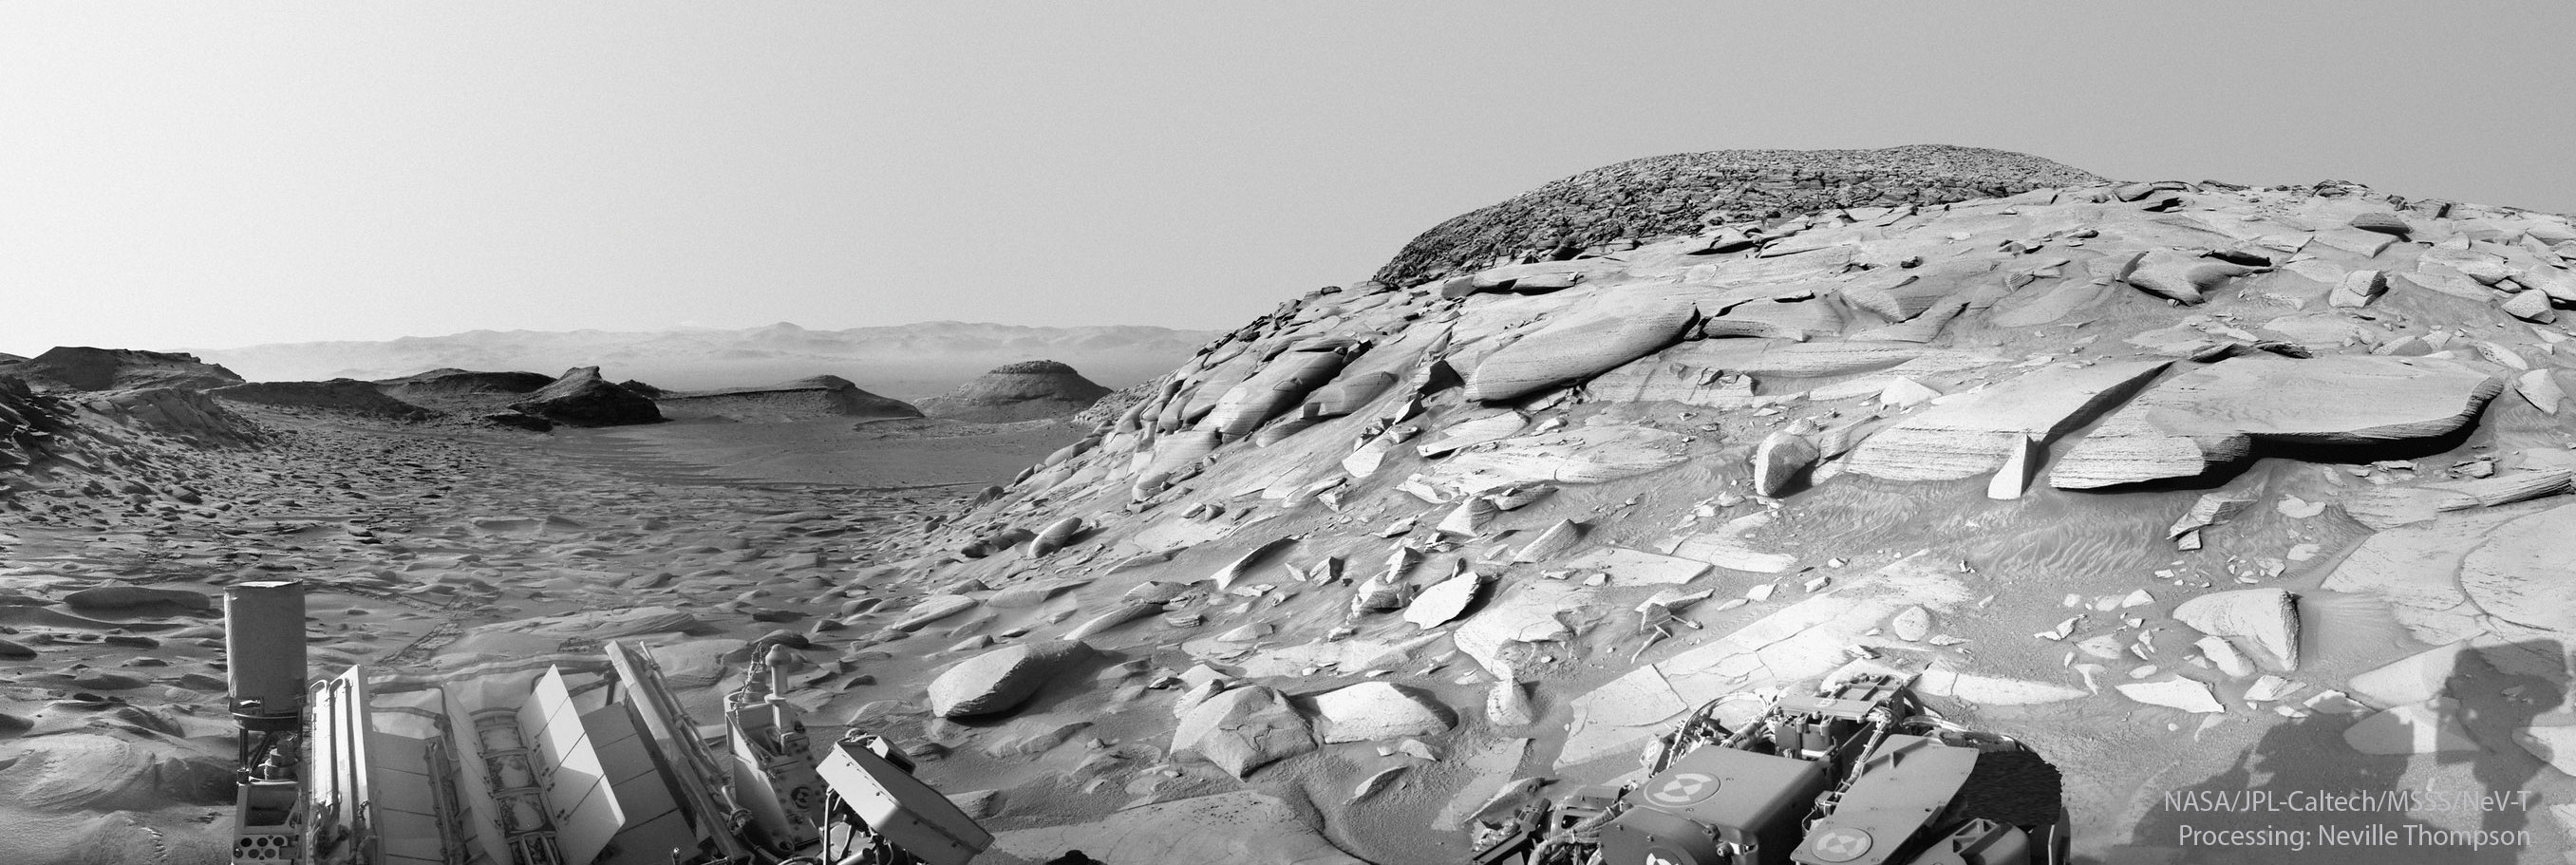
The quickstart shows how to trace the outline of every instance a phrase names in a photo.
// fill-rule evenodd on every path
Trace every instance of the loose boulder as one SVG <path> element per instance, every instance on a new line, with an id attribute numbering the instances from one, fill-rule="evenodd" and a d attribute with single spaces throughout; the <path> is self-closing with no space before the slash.
<path id="1" fill-rule="evenodd" d="M 1087 644 L 1075 639 L 1011 646 L 991 651 L 955 665 L 934 680 L 927 691 L 932 715 L 949 719 L 1003 713 L 1020 705 L 1072 667 L 1095 656 L 1095 651 Z"/>

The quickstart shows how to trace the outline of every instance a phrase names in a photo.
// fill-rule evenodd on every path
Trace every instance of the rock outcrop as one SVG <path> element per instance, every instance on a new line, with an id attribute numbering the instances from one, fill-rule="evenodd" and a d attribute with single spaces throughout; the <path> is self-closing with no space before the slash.
<path id="1" fill-rule="evenodd" d="M 245 379 L 220 365 L 205 363 L 192 354 L 85 347 L 56 347 L 28 360 L 0 364 L 0 375 L 17 376 L 38 389 L 97 391 L 161 388 L 197 390 L 240 384 Z"/>
<path id="2" fill-rule="evenodd" d="M 948 393 L 918 401 L 919 411 L 924 416 L 974 422 L 1011 422 L 1076 415 L 1113 392 L 1084 377 L 1071 366 L 1051 360 L 1033 360 L 1001 366 Z"/>
<path id="3" fill-rule="evenodd" d="M 660 422 L 665 419 L 652 400 L 617 387 L 602 378 L 598 366 L 573 368 L 544 387 L 509 405 L 515 411 L 548 419 L 557 423 L 581 427 L 613 426 Z"/>
<path id="4" fill-rule="evenodd" d="M 921 411 L 910 404 L 871 393 L 838 376 L 820 375 L 776 384 L 687 392 L 661 391 L 650 399 L 664 416 L 675 419 L 722 417 L 743 421 L 783 421 L 851 418 L 869 419 L 921 417 Z"/>

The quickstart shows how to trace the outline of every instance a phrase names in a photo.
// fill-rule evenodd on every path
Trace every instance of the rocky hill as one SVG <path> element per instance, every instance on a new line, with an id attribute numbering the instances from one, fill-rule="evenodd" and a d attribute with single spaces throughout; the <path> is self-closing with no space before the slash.
<path id="1" fill-rule="evenodd" d="M 1077 414 L 1112 391 L 1090 380 L 1068 365 L 1050 360 L 1033 360 L 1001 366 L 952 392 L 919 402 L 922 412 L 928 416 L 980 422 L 1012 422 Z"/>
<path id="2" fill-rule="evenodd" d="M 1841 208 L 1929 205 L 2015 194 L 2032 189 L 2100 182 L 2094 175 L 2038 157 L 1981 148 L 1923 145 L 1869 150 L 1731 150 L 1641 158 L 1587 171 L 1443 222 L 1410 241 L 1375 277 L 1381 283 L 1403 286 L 1512 259 L 1531 261 L 1569 258 L 1589 248 L 1696 231 L 1708 225 L 1795 216 Z"/>
<path id="3" fill-rule="evenodd" d="M 19 377 L 37 388 L 80 391 L 106 391 L 161 387 L 199 390 L 242 383 L 242 377 L 218 364 L 205 363 L 192 354 L 85 347 L 55 347 L 34 358 L 0 363 L 0 375 Z"/>
<path id="4" fill-rule="evenodd" d="M 1948 148 L 1759 156 L 1769 186 L 1726 171 L 1685 181 L 1692 158 L 1645 160 L 1586 174 L 1621 189 L 1573 179 L 1435 228 L 1368 285 L 1309 293 L 1215 341 L 1095 429 L 884 562 L 861 612 L 839 620 L 870 645 L 943 633 L 960 660 L 911 702 L 865 718 L 946 756 L 942 773 L 1019 779 L 1001 798 L 1020 803 L 1120 788 L 1176 821 L 1193 803 L 1319 810 L 1322 838 L 1369 862 L 1459 861 L 1464 828 L 1526 797 L 1634 777 L 1639 747 L 1705 700 L 1801 688 L 1853 660 L 1909 672 L 1940 716 L 2025 740 L 2063 771 L 2079 854 L 2173 847 L 2167 790 L 2244 788 L 2248 760 L 2300 787 L 2474 787 L 2507 776 L 2555 802 L 2576 793 L 2567 703 L 2576 569 L 2547 549 L 2576 523 L 2566 378 L 2576 350 L 2558 319 L 2576 300 L 2576 228 L 2555 215 L 2386 195 L 2348 183 L 2257 190 L 2212 183 L 2111 183 L 2031 157 Z M 1003 837 L 1068 842 L 1108 861 L 1149 860 L 1185 841 L 1131 811 L 1050 829 L 1034 805 Z M 1057 775 L 1013 775 L 1028 737 L 1077 727 L 1121 744 Z M 1644 243 L 1484 267 L 1556 230 L 1551 208 L 1598 206 L 1575 244 L 1633 235 Z M 2538 820 L 2526 856 L 2549 858 L 2568 845 Z M 2477 815 L 2416 815 L 2442 828 L 2478 828 Z"/>

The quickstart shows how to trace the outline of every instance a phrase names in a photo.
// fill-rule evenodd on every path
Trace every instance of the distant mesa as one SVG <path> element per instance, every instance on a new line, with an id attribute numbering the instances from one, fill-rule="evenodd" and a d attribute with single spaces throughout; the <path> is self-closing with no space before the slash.
<path id="1" fill-rule="evenodd" d="M 1013 422 L 1075 415 L 1113 391 L 1084 377 L 1071 366 L 1052 360 L 1033 360 L 1001 366 L 947 394 L 923 400 L 920 404 L 921 413 L 930 417 L 975 422 Z"/>
<path id="2" fill-rule="evenodd" d="M 552 383 L 554 379 L 539 373 L 527 372 L 485 372 L 451 368 L 441 368 L 408 376 L 378 380 L 373 383 L 382 388 L 396 388 L 423 393 L 452 394 L 523 394 L 532 393 Z"/>
<path id="3" fill-rule="evenodd" d="M 598 366 L 574 367 L 542 388 L 509 405 L 512 410 L 565 425 L 580 427 L 598 427 L 656 423 L 665 419 L 652 399 L 628 391 L 604 380 Z"/>
<path id="4" fill-rule="evenodd" d="M 376 384 L 352 379 L 337 379 L 329 381 L 305 382 L 261 382 L 232 385 L 211 390 L 210 394 L 224 400 L 285 408 L 318 410 L 407 421 L 425 420 L 435 415 L 431 410 L 386 395 Z"/>
<path id="5" fill-rule="evenodd" d="M 1407 287 L 1440 277 L 1517 261 L 1561 260 L 1646 238 L 1693 233 L 1714 224 L 1800 216 L 1848 207 L 1931 205 L 2010 195 L 2041 188 L 2100 183 L 2102 178 L 2043 158 L 1998 150 L 1940 145 L 1919 145 L 1866 150 L 1729 150 L 1640 158 L 1586 171 L 1447 220 L 1411 240 L 1375 277 L 1391 287 Z"/>
<path id="6" fill-rule="evenodd" d="M 784 421 L 853 418 L 877 419 L 921 417 L 923 412 L 911 404 L 863 390 L 847 379 L 831 375 L 820 375 L 767 385 L 684 392 L 667 391 L 637 382 L 628 383 L 646 388 L 664 416 L 675 419 L 722 418 L 740 421 Z"/>
<path id="7" fill-rule="evenodd" d="M 16 375 L 41 390 L 108 391 L 148 388 L 207 389 L 243 383 L 245 379 L 221 365 L 205 363 L 192 354 L 86 347 L 56 347 L 32 359 L 0 361 L 0 375 Z"/>
<path id="8" fill-rule="evenodd" d="M 438 411 L 464 415 L 480 415 L 501 411 L 510 403 L 518 401 L 552 384 L 553 378 L 534 372 L 489 372 L 441 368 L 408 376 L 378 380 L 372 383 L 386 397 Z"/>

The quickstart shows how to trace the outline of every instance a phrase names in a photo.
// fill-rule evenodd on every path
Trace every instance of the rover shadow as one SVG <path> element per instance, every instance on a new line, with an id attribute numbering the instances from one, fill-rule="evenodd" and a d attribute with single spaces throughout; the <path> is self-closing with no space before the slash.
<path id="1" fill-rule="evenodd" d="M 2315 714 L 2277 725 L 2227 769 L 2190 787 L 2162 791 L 2124 843 L 2110 848 L 2102 860 L 2110 865 L 2143 865 L 2329 862 L 2344 865 L 2419 863 L 2513 863 L 2525 857 L 2524 838 L 2546 839 L 2545 827 L 2531 825 L 2532 810 L 2545 806 L 2536 795 L 2520 795 L 2533 781 L 2542 765 L 2514 742 L 2511 734 L 2557 706 L 2567 684 L 2564 648 L 2555 640 L 2532 640 L 2463 653 L 2443 686 L 2451 701 L 2432 703 L 2432 731 L 2415 731 L 2417 742 L 2451 740 L 2452 744 L 2427 755 L 2362 753 L 2346 740 L 2346 732 L 2366 716 Z M 2409 766 L 2469 764 L 2475 786 L 2429 785 L 2423 774 L 2408 780 Z M 2455 739 L 2464 730 L 2473 744 Z M 2474 845 L 2465 834 L 2482 835 Z"/>

